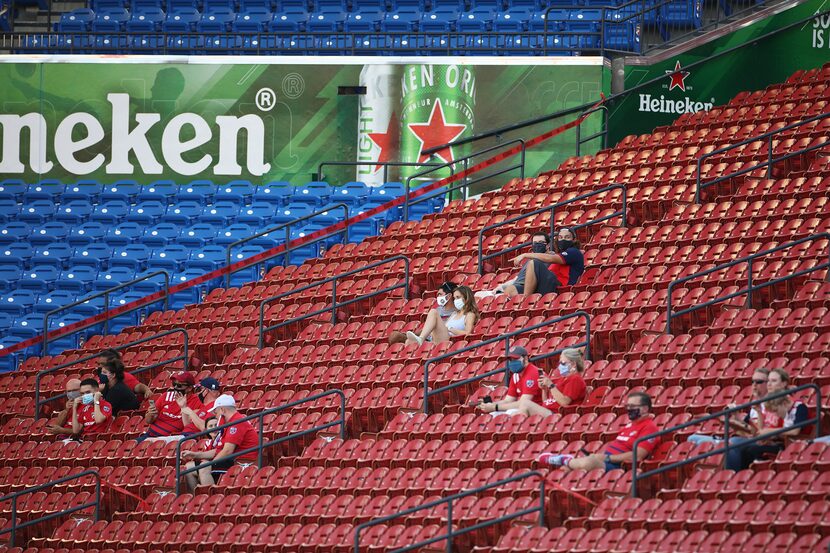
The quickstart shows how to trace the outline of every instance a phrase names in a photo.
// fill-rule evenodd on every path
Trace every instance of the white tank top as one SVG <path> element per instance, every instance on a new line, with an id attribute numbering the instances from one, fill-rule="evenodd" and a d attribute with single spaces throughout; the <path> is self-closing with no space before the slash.
<path id="1" fill-rule="evenodd" d="M 459 331 L 465 330 L 465 316 L 461 312 L 457 312 L 447 319 L 445 324 L 448 330 Z"/>

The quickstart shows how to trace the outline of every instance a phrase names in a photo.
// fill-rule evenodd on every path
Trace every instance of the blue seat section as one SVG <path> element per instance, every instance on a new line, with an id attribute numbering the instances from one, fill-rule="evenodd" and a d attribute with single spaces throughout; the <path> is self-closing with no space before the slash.
<path id="1" fill-rule="evenodd" d="M 10 179 L 0 182 L 0 321 L 7 321 L 9 330 L 0 347 L 42 333 L 44 314 L 84 298 L 130 283 L 108 295 L 110 306 L 122 305 L 163 288 L 163 276 L 130 282 L 154 272 L 165 271 L 173 285 L 225 266 L 228 245 L 263 231 L 276 230 L 232 248 L 232 261 L 243 260 L 285 243 L 287 231 L 291 239 L 303 237 L 404 194 L 402 183 L 387 183 L 380 187 L 369 187 L 360 181 L 338 186 L 319 181 L 298 184 L 277 181 L 257 186 L 245 180 L 218 185 L 208 181 L 185 183 L 158 181 L 143 186 L 128 180 L 105 185 L 90 180 L 67 184 L 54 181 L 24 182 Z M 285 262 L 300 263 L 345 240 L 342 232 L 325 239 L 271 259 L 232 275 L 232 286 L 256 280 L 275 265 Z M 105 307 L 103 296 L 54 314 L 48 323 L 51 330 L 96 314 Z M 396 208 L 351 227 L 349 241 L 357 242 L 401 218 L 402 209 Z M 212 288 L 225 284 L 218 278 L 170 297 L 171 309 L 199 302 Z M 108 332 L 135 325 L 151 310 L 163 307 L 161 301 L 138 312 L 120 315 L 108 328 Z M 74 346 L 85 337 L 105 331 L 101 324 L 48 346 L 52 354 Z M 413 219 L 440 208 L 443 197 L 413 208 Z M 35 347 L 12 360 L 41 352 Z M 306 215 L 306 219 L 291 226 L 282 226 Z"/>

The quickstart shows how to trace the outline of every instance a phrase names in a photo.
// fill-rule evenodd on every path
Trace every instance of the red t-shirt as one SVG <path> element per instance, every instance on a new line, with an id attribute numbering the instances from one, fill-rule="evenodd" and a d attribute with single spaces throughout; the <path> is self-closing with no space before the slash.
<path id="1" fill-rule="evenodd" d="M 605 452 L 614 455 L 633 451 L 633 446 L 636 440 L 647 435 L 657 432 L 658 429 L 653 419 L 648 415 L 628 424 L 622 428 L 616 439 L 605 446 Z M 650 454 L 659 440 L 656 437 L 640 443 L 638 447 L 645 449 Z"/>
<path id="2" fill-rule="evenodd" d="M 129 373 L 125 371 L 123 383 L 133 392 L 135 388 L 140 382 L 136 377 Z"/>
<path id="3" fill-rule="evenodd" d="M 511 374 L 509 384 L 507 395 L 518 399 L 523 395 L 530 394 L 533 396 L 532 400 L 538 404 L 542 402 L 541 389 L 539 383 L 540 371 L 538 367 L 528 362 L 528 364 L 521 373 Z"/>
<path id="4" fill-rule="evenodd" d="M 176 392 L 168 391 L 155 400 L 155 404 L 158 411 L 158 415 L 155 421 L 151 423 L 147 434 L 152 437 L 177 435 L 181 434 L 185 431 L 181 415 L 181 410 L 176 401 Z M 187 396 L 187 406 L 191 409 L 198 412 L 204 408 L 197 394 L 191 394 Z"/>
<path id="5" fill-rule="evenodd" d="M 559 392 L 571 399 L 571 404 L 579 403 L 585 399 L 586 391 L 586 384 L 582 376 L 578 373 L 574 373 L 564 377 L 560 377 L 553 382 Z M 544 402 L 544 406 L 551 410 L 556 410 L 560 405 L 551 397 Z"/>
<path id="6" fill-rule="evenodd" d="M 91 435 L 105 431 L 112 416 L 112 408 L 110 403 L 101 398 L 99 406 L 101 413 L 105 415 L 105 420 L 101 423 L 96 423 L 94 417 L 94 404 L 79 405 L 77 409 L 78 422 L 82 425 L 81 434 L 86 435 Z"/>
<path id="7" fill-rule="evenodd" d="M 199 408 L 190 407 L 192 408 L 203 422 L 211 415 L 208 411 L 209 408 L 212 408 L 213 404 L 212 402 L 209 406 L 201 404 L 203 403 L 198 398 L 198 396 L 194 394 L 192 397 L 196 397 L 199 402 Z M 184 427 L 182 431 L 184 433 L 196 433 L 202 431 L 192 422 Z M 190 404 L 190 401 L 187 403 Z"/>
<path id="8" fill-rule="evenodd" d="M 226 443 L 231 443 L 235 445 L 234 453 L 257 446 L 259 442 L 258 433 L 256 429 L 247 421 L 245 421 L 224 429 L 221 436 L 217 441 L 216 449 L 217 453 L 222 450 Z M 220 426 L 237 420 L 245 418 L 241 413 L 237 412 L 228 421 L 220 420 L 219 422 Z M 235 458 L 241 460 L 257 460 L 257 453 L 255 451 Z"/>

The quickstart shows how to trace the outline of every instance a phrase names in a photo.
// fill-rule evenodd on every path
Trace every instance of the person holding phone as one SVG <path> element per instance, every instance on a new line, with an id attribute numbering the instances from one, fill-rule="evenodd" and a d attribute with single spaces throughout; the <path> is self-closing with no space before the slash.
<path id="1" fill-rule="evenodd" d="M 172 375 L 172 388 L 157 398 L 150 405 L 145 416 L 145 422 L 149 425 L 148 430 L 136 440 L 140 442 L 149 439 L 155 439 L 167 441 L 175 441 L 192 432 L 185 428 L 192 423 L 189 419 L 185 422 L 179 402 L 183 400 L 184 404 L 194 412 L 204 412 L 204 406 L 195 390 L 196 384 L 194 374 L 185 370 Z"/>

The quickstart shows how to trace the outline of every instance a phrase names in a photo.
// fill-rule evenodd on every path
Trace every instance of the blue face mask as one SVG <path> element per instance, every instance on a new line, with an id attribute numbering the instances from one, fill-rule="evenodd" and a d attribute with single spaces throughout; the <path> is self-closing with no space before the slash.
<path id="1" fill-rule="evenodd" d="M 558 372 L 559 372 L 561 376 L 565 377 L 569 374 L 571 370 L 569 365 L 565 363 L 559 363 L 558 368 Z"/>
<path id="2" fill-rule="evenodd" d="M 92 404 L 94 400 L 94 394 L 90 393 L 86 393 L 81 396 L 82 402 L 85 405 Z"/>
<path id="3" fill-rule="evenodd" d="M 507 368 L 511 373 L 516 374 L 520 373 L 524 367 L 521 359 L 509 359 L 507 362 Z"/>

